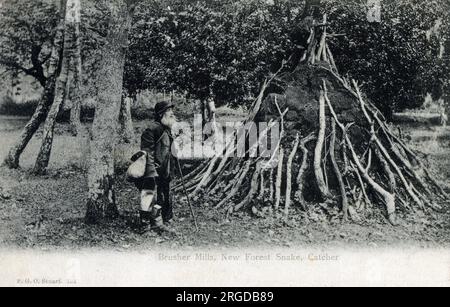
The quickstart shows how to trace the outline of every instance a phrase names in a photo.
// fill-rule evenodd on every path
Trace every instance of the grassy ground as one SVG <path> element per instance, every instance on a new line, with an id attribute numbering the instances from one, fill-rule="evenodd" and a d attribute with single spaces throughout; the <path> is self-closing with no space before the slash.
<path id="1" fill-rule="evenodd" d="M 342 223 L 314 213 L 306 220 L 300 212 L 295 212 L 288 222 L 276 217 L 256 218 L 246 211 L 227 219 L 223 213 L 212 209 L 212 204 L 196 201 L 195 205 L 201 230 L 195 234 L 187 204 L 181 195 L 175 195 L 176 229 L 178 236 L 174 238 L 162 237 L 150 232 L 142 237 L 134 233 L 128 223 L 129 218 L 138 208 L 139 199 L 136 189 L 125 181 L 123 175 L 119 175 L 117 195 L 122 218 L 96 226 L 86 226 L 83 221 L 87 191 L 86 177 L 80 169 L 86 166 L 86 146 L 67 134 L 65 125 L 58 125 L 49 174 L 43 178 L 29 175 L 39 146 L 39 132 L 24 153 L 21 163 L 23 170 L 10 170 L 4 167 L 0 167 L 0 248 L 35 248 L 44 250 L 107 249 L 123 251 L 168 248 L 194 249 L 199 247 L 214 248 L 245 247 L 291 247 L 295 246 L 332 247 L 352 246 L 373 248 L 387 246 L 450 247 L 450 219 L 449 204 L 442 204 L 445 208 L 428 216 L 404 216 L 400 227 L 392 227 L 385 221 L 380 212 L 368 217 L 361 223 Z M 415 127 L 406 137 L 414 148 L 423 151 L 430 162 L 430 168 L 446 188 L 450 189 L 450 129 L 429 129 Z M 4 158 L 10 145 L 14 142 L 25 122 L 24 118 L 0 117 L 0 160 Z M 125 161 L 136 148 L 137 144 L 120 148 L 116 154 L 118 160 Z M 237 119 L 240 115 L 230 111 L 222 114 Z M 136 124 L 137 133 L 143 129 L 145 121 Z"/>

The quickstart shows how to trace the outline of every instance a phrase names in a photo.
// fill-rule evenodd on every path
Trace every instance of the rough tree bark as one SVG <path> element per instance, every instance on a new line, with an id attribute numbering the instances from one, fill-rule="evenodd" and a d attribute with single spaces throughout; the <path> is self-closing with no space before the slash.
<path id="1" fill-rule="evenodd" d="M 82 100 L 84 96 L 82 63 L 81 54 L 81 35 L 80 31 L 81 13 L 81 5 L 80 0 L 69 0 L 67 5 L 70 10 L 69 14 L 67 14 L 67 21 L 69 30 L 70 30 L 72 42 L 71 54 L 72 60 L 72 68 L 74 79 L 73 78 L 74 83 L 73 92 L 71 96 L 72 100 L 72 106 L 70 114 L 71 129 L 71 133 L 76 136 L 83 131 L 83 127 L 81 123 L 81 110 Z"/>
<path id="2" fill-rule="evenodd" d="M 117 210 L 114 187 L 115 183 L 114 168 L 114 155 L 122 96 L 124 66 L 127 47 L 129 30 L 131 25 L 131 12 L 130 5 L 124 0 L 110 0 L 106 5 L 110 13 L 109 27 L 105 44 L 102 49 L 102 57 L 98 80 L 98 93 L 96 111 L 92 132 L 90 167 L 88 173 L 88 181 L 89 191 L 85 221 L 89 224 L 95 224 L 105 217 L 117 217 Z"/>
<path id="3" fill-rule="evenodd" d="M 134 128 L 132 119 L 131 108 L 131 104 L 132 98 L 126 97 L 125 96 L 122 100 L 121 106 L 120 117 L 120 132 L 121 138 L 123 142 L 128 144 L 132 142 L 133 141 L 135 136 L 134 132 Z"/>
<path id="4" fill-rule="evenodd" d="M 68 30 L 66 26 L 66 22 L 64 22 L 64 36 L 62 60 L 62 67 L 59 75 L 57 78 L 55 87 L 54 100 L 47 117 L 44 128 L 40 150 L 38 154 L 33 172 L 38 175 L 42 175 L 45 174 L 50 160 L 54 134 L 54 129 L 58 115 L 65 100 L 67 92 L 67 86 L 69 71 L 69 67 L 71 63 L 71 58 L 69 52 Z M 69 13 L 68 7 L 66 7 L 66 12 Z M 66 5 L 70 4 L 67 0 Z"/>
<path id="5" fill-rule="evenodd" d="M 64 59 L 63 66 L 61 73 L 56 83 L 55 89 L 54 100 L 47 117 L 44 127 L 43 135 L 40 150 L 38 154 L 33 172 L 37 175 L 41 175 L 45 174 L 50 160 L 51 152 L 53 143 L 54 131 L 56 120 L 67 93 L 66 92 L 66 88 L 68 72 L 68 65 L 69 59 Z"/>
<path id="6" fill-rule="evenodd" d="M 46 119 L 49 109 L 53 102 L 55 89 L 56 79 L 61 70 L 62 63 L 61 59 L 62 55 L 64 36 L 65 4 L 65 0 L 60 0 L 60 19 L 55 36 L 50 61 L 49 59 L 48 79 L 45 85 L 44 91 L 39 103 L 32 117 L 24 128 L 17 142 L 13 145 L 4 161 L 7 166 L 11 168 L 19 168 L 20 157 L 26 147 L 33 136 L 40 126 Z"/>

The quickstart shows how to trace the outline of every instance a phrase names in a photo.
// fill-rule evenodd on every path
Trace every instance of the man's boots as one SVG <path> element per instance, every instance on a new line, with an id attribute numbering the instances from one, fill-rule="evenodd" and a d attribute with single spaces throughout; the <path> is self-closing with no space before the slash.
<path id="1" fill-rule="evenodd" d="M 139 213 L 139 218 L 137 227 L 136 231 L 137 233 L 142 235 L 149 231 L 150 230 L 149 226 L 153 223 L 152 222 L 153 217 L 152 212 L 142 211 L 142 209 Z"/>
<path id="2" fill-rule="evenodd" d="M 152 221 L 151 219 L 152 225 L 151 224 L 153 230 L 160 234 L 160 235 L 165 233 L 170 234 L 176 234 L 174 230 L 164 224 L 163 219 L 161 213 L 161 207 L 157 205 L 155 205 L 152 210 Z"/>

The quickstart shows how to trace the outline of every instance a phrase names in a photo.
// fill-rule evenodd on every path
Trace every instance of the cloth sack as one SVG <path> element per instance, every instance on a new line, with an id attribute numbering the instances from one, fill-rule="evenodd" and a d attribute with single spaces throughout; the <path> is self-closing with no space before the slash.
<path id="1" fill-rule="evenodd" d="M 147 153 L 142 151 L 133 156 L 132 159 L 133 162 L 129 167 L 127 171 L 127 177 L 128 181 L 134 181 L 142 178 L 145 176 L 147 159 Z"/>

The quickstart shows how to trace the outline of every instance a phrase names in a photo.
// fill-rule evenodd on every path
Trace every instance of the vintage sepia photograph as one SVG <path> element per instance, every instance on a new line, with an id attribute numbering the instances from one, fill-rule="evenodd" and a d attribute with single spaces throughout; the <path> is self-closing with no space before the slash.
<path id="1" fill-rule="evenodd" d="M 450 286 L 450 129 L 447 125 L 450 99 L 450 0 L 0 0 L 0 286 L 13 287 L 143 286 L 156 287 L 447 286 Z M 172 303 L 271 302 L 281 298 L 274 292 L 179 292 L 173 294 Z"/>

